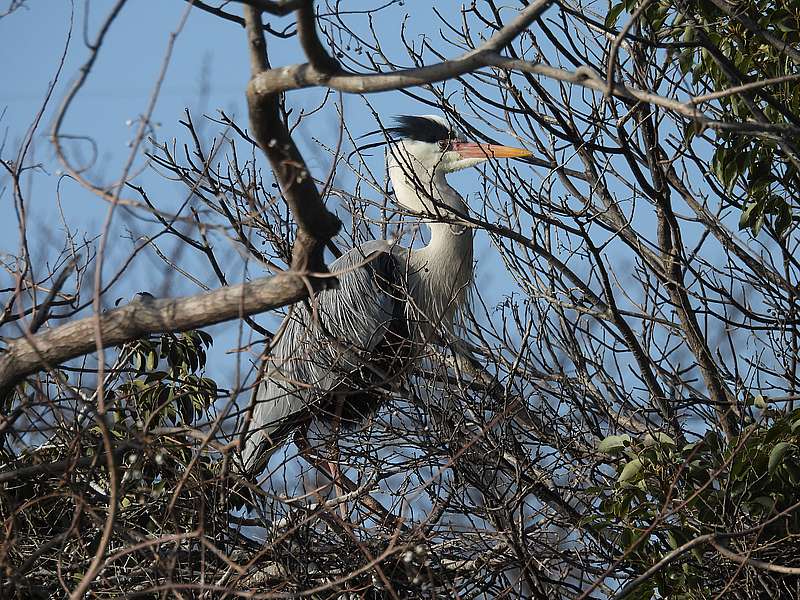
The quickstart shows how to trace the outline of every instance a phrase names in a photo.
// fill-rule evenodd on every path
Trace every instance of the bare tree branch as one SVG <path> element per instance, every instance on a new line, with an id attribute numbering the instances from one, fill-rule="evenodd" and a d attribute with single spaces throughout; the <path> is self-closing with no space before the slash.
<path id="1" fill-rule="evenodd" d="M 67 360 L 92 352 L 99 342 L 105 347 L 117 345 L 154 333 L 188 330 L 285 306 L 307 296 L 308 288 L 301 275 L 286 273 L 252 282 L 218 289 L 204 294 L 174 299 L 143 300 L 103 313 L 97 317 L 88 317 L 30 336 L 10 340 L 7 346 L 0 354 L 0 389 L 6 389 L 23 377 L 43 369 L 53 368 Z M 95 339 L 94 321 L 98 321 L 101 339 Z"/>
<path id="2" fill-rule="evenodd" d="M 248 86 L 247 95 L 251 125 L 256 139 L 269 160 L 285 198 L 297 222 L 298 230 L 292 257 L 292 267 L 298 270 L 327 271 L 323 256 L 326 243 L 339 231 L 342 222 L 326 208 L 304 159 L 296 146 L 280 113 L 279 94 L 284 90 L 277 89 L 267 94 L 255 94 L 252 86 Z M 270 70 L 261 24 L 261 14 L 258 9 L 246 6 L 245 11 L 253 79 Z M 310 34 L 306 32 L 306 44 Z"/>
<path id="3" fill-rule="evenodd" d="M 543 12 L 552 5 L 553 0 L 537 0 L 528 6 L 511 22 L 498 31 L 478 48 L 467 53 L 460 57 L 437 64 L 416 69 L 399 70 L 389 74 L 365 75 L 346 73 L 319 71 L 313 64 L 308 64 L 280 67 L 260 73 L 251 80 L 248 91 L 257 97 L 283 91 L 321 85 L 344 92 L 357 93 L 369 93 L 403 88 L 451 79 L 488 65 L 487 56 L 497 53 L 540 17 Z"/>

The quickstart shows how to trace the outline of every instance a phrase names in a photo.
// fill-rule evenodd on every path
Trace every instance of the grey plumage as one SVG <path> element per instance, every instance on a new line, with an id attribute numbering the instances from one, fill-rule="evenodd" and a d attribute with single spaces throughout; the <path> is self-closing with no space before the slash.
<path id="1" fill-rule="evenodd" d="M 264 381 L 256 393 L 256 403 L 242 456 L 246 470 L 262 462 L 297 423 L 321 411 L 337 412 L 345 404 L 374 404 L 376 395 L 370 388 L 385 383 L 415 361 L 424 345 L 452 328 L 454 315 L 465 300 L 473 273 L 472 229 L 464 225 L 436 221 L 456 219 L 469 211 L 465 201 L 445 180 L 445 175 L 491 158 L 529 155 L 526 151 L 485 144 L 469 143 L 443 119 L 437 116 L 403 117 L 388 133 L 405 137 L 390 144 L 387 161 L 397 203 L 410 212 L 429 218 L 430 242 L 420 249 L 404 248 L 387 241 L 373 241 L 351 250 L 332 263 L 329 270 L 338 276 L 339 288 L 320 292 L 311 304 L 297 304 L 289 315 L 270 354 Z"/>
<path id="2" fill-rule="evenodd" d="M 330 393 L 334 391 L 341 397 L 356 393 L 371 379 L 369 370 L 375 349 L 385 338 L 394 321 L 404 318 L 406 301 L 402 294 L 401 273 L 402 249 L 393 247 L 385 241 L 377 240 L 350 250 L 330 265 L 331 272 L 337 273 L 339 288 L 320 292 L 313 301 L 313 309 L 307 304 L 298 304 L 289 315 L 271 352 L 265 380 L 258 392 L 252 420 L 251 437 L 245 448 L 244 462 L 249 465 L 260 451 L 266 452 L 281 440 L 286 431 L 311 412 L 331 409 Z"/>

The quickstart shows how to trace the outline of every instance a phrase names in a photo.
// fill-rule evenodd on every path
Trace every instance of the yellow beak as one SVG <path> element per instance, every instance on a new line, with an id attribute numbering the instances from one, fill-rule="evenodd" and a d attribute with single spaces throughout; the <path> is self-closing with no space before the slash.
<path id="1" fill-rule="evenodd" d="M 484 159 L 499 158 L 519 158 L 531 156 L 533 153 L 527 150 L 499 145 L 491 144 L 467 142 L 453 142 L 450 149 L 457 152 L 464 158 L 480 158 Z"/>

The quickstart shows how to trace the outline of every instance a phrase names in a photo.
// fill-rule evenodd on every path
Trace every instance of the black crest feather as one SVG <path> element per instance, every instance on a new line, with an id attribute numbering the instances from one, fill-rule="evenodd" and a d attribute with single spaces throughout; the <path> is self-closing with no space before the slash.
<path id="1" fill-rule="evenodd" d="M 402 139 L 410 139 L 423 142 L 434 143 L 444 140 L 448 140 L 452 136 L 450 129 L 437 121 L 421 116 L 406 116 L 395 117 L 395 126 L 386 129 L 387 133 L 394 137 Z"/>

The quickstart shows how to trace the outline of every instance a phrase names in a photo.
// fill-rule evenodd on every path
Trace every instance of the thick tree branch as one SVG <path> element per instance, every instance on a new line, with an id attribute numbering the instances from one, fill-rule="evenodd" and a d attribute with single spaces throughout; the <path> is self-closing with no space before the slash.
<path id="1" fill-rule="evenodd" d="M 328 52 L 322 44 L 317 33 L 316 26 L 316 21 L 313 4 L 313 0 L 307 0 L 301 4 L 297 12 L 297 27 L 299 38 L 301 45 L 310 65 L 318 71 L 324 73 L 332 73 L 341 69 L 340 65 Z"/>
<path id="2" fill-rule="evenodd" d="M 800 575 L 800 568 L 771 563 L 752 558 L 748 555 L 741 555 L 733 552 L 722 543 L 713 538 L 710 542 L 717 552 L 730 560 L 739 564 L 751 566 L 763 570 L 786 575 Z"/>
<path id="3" fill-rule="evenodd" d="M 264 95 L 255 93 L 251 84 L 247 90 L 250 121 L 254 136 L 270 162 L 286 201 L 298 225 L 292 259 L 292 268 L 296 270 L 322 272 L 327 270 L 324 261 L 324 246 L 339 230 L 342 222 L 326 208 L 307 166 L 292 138 L 280 112 L 280 88 Z M 270 73 L 275 70 L 266 70 L 269 66 L 262 29 L 260 11 L 247 6 L 245 12 L 251 61 L 252 82 L 263 73 Z"/>
<path id="4" fill-rule="evenodd" d="M 304 4 L 305 0 L 234 0 L 261 12 L 266 12 L 273 15 L 280 16 L 285 16 L 298 9 Z"/>
<path id="5" fill-rule="evenodd" d="M 317 69 L 310 54 L 310 64 L 296 65 L 273 69 L 262 73 L 251 81 L 248 91 L 259 96 L 272 94 L 289 90 L 321 85 L 349 93 L 366 93 L 392 90 L 442 81 L 456 77 L 489 65 L 486 59 L 488 55 L 496 54 L 539 18 L 544 11 L 552 4 L 554 0 L 537 0 L 521 11 L 517 17 L 497 32 L 481 46 L 457 58 L 433 65 L 415 69 L 400 70 L 385 74 L 358 74 L 341 71 L 331 72 Z M 309 53 L 304 43 L 304 49 Z"/>
<path id="6" fill-rule="evenodd" d="M 21 378 L 46 368 L 52 368 L 65 361 L 95 351 L 98 343 L 105 347 L 117 345 L 155 333 L 184 331 L 250 315 L 294 303 L 307 295 L 307 284 L 302 276 L 285 273 L 248 283 L 218 289 L 204 294 L 174 299 L 164 299 L 135 302 L 127 306 L 66 324 L 37 334 L 11 340 L 5 350 L 0 353 L 0 391 L 12 386 Z M 95 325 L 98 320 L 101 338 L 96 340 Z"/>
<path id="7" fill-rule="evenodd" d="M 248 93 L 257 96 L 271 94 L 276 90 L 291 90 L 322 86 L 346 93 L 363 94 L 395 90 L 435 83 L 458 77 L 489 66 L 539 75 L 543 77 L 572 84 L 603 93 L 608 92 L 606 80 L 590 67 L 584 66 L 573 71 L 558 68 L 542 63 L 508 58 L 493 52 L 480 51 L 447 61 L 419 68 L 395 70 L 389 73 L 371 74 L 360 74 L 341 71 L 334 74 L 322 73 L 306 63 L 264 71 L 250 81 Z M 699 111 L 692 100 L 685 102 L 621 84 L 616 82 L 610 95 L 619 98 L 633 100 L 659 106 L 691 119 L 700 125 L 711 129 L 733 131 L 757 136 L 767 134 L 800 134 L 800 128 L 787 124 L 719 121 Z"/>

